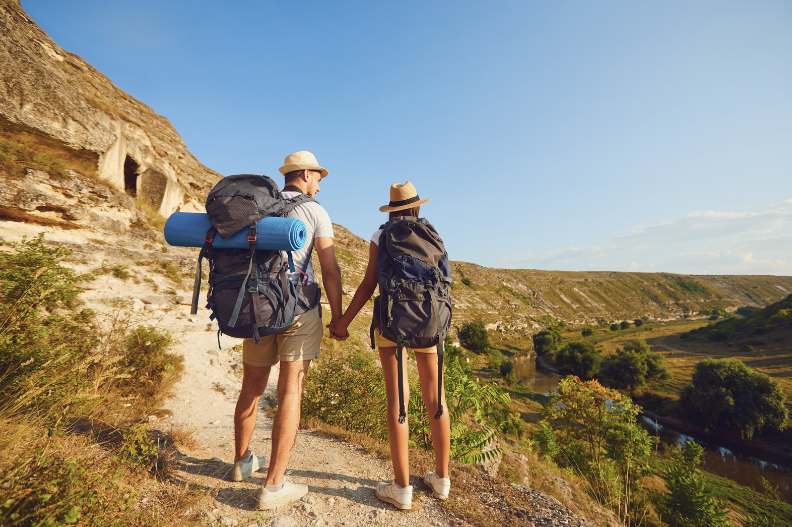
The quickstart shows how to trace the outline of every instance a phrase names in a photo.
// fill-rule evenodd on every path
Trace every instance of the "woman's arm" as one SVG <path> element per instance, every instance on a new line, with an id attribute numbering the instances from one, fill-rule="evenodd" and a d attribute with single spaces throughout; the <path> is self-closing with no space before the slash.
<path id="1" fill-rule="evenodd" d="M 362 282 L 356 291 L 352 300 L 349 306 L 337 323 L 328 325 L 331 332 L 339 337 L 343 337 L 347 335 L 347 329 L 349 325 L 373 294 L 378 284 L 377 271 L 377 246 L 374 242 L 370 242 L 369 249 L 369 259 L 364 278 Z"/>

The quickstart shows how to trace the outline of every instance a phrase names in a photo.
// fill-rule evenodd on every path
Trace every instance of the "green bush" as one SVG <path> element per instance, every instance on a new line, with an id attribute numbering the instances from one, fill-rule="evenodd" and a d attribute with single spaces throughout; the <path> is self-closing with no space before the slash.
<path id="1" fill-rule="evenodd" d="M 587 326 L 583 328 L 581 332 L 583 337 L 591 336 L 595 334 L 595 330 L 592 328 Z"/>
<path id="2" fill-rule="evenodd" d="M 514 363 L 509 360 L 504 360 L 500 365 L 499 370 L 502 376 L 505 377 L 514 372 Z"/>
<path id="3" fill-rule="evenodd" d="M 617 331 L 621 329 L 620 325 L 618 324 L 614 323 L 610 325 L 610 331 Z"/>
<path id="4" fill-rule="evenodd" d="M 634 324 L 637 328 L 638 327 L 642 326 L 644 322 L 642 319 L 639 318 L 634 320 Z"/>
<path id="5" fill-rule="evenodd" d="M 468 287 L 472 287 L 473 283 L 471 279 L 466 277 L 463 277 L 461 280 L 462 283 Z"/>
<path id="6" fill-rule="evenodd" d="M 346 351 L 341 349 L 326 353 L 307 374 L 303 394 L 303 415 L 315 417 L 325 422 L 363 433 L 382 440 L 387 439 L 386 407 L 387 403 L 381 367 L 375 363 L 374 355 L 350 346 Z M 446 341 L 444 372 L 447 408 L 451 423 L 451 457 L 462 462 L 473 463 L 492 458 L 503 452 L 499 448 L 483 454 L 482 450 L 506 427 L 507 421 L 487 419 L 493 408 L 510 403 L 510 397 L 495 386 L 477 382 L 470 367 L 466 364 L 463 349 L 452 345 Z M 409 413 L 410 443 L 426 450 L 431 450 L 430 420 L 435 416 L 429 416 L 421 399 L 419 382 L 411 382 L 410 386 Z"/>
<path id="7" fill-rule="evenodd" d="M 785 405 L 786 396 L 779 383 L 771 378 L 748 367 L 742 362 L 732 359 L 707 359 L 696 364 L 691 384 L 684 389 L 681 395 L 679 407 L 684 417 L 691 422 L 709 428 L 739 430 L 742 436 L 749 438 L 770 430 L 782 431 L 789 416 Z"/>
<path id="8" fill-rule="evenodd" d="M 649 347 L 643 339 L 629 341 L 622 349 L 617 349 L 616 354 L 604 359 L 600 372 L 614 387 L 628 390 L 632 393 L 641 388 L 648 382 L 666 380 L 671 377 L 661 354 L 651 352 Z"/>
<path id="9" fill-rule="evenodd" d="M 713 490 L 703 477 L 698 467 L 704 448 L 687 440 L 683 450 L 675 455 L 675 463 L 662 473 L 665 480 L 668 493 L 661 494 L 658 499 L 658 507 L 661 519 L 671 527 L 687 527 L 691 526 L 714 527 L 725 527 L 730 526 L 725 508 L 715 501 L 713 497 Z"/>
<path id="10" fill-rule="evenodd" d="M 489 349 L 490 345 L 489 335 L 483 322 L 480 318 L 470 322 L 465 322 L 459 332 L 460 343 L 466 348 L 477 353 L 482 353 Z"/>
<path id="11" fill-rule="evenodd" d="M 532 336 L 532 340 L 534 345 L 534 349 L 537 355 L 544 355 L 554 353 L 557 349 L 558 344 L 563 340 L 559 331 L 551 329 L 546 329 L 541 331 L 540 331 Z"/>
<path id="12" fill-rule="evenodd" d="M 601 359 L 592 343 L 585 341 L 575 341 L 567 344 L 558 351 L 555 356 L 555 366 L 563 373 L 575 375 L 583 379 L 592 379 L 598 372 Z"/>
<path id="13" fill-rule="evenodd" d="M 541 456 L 550 458 L 562 467 L 568 467 L 584 478 L 589 483 L 589 491 L 599 502 L 622 512 L 626 502 L 633 518 L 646 517 L 646 501 L 639 477 L 651 474 L 649 462 L 656 439 L 649 436 L 646 430 L 637 423 L 637 416 L 640 410 L 630 399 L 615 391 L 603 387 L 595 380 L 585 382 L 570 376 L 560 381 L 558 389 L 550 393 L 549 401 L 542 411 L 542 420 L 531 436 Z"/>
<path id="14" fill-rule="evenodd" d="M 630 327 L 630 323 L 626 321 L 622 321 L 620 324 L 620 329 L 625 330 L 623 329 L 627 329 Z"/>

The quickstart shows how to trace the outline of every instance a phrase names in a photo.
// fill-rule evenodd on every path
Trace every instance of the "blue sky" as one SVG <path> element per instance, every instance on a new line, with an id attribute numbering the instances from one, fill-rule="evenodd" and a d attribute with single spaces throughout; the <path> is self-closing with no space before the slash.
<path id="1" fill-rule="evenodd" d="M 377 207 L 387 202 L 390 183 L 411 180 L 422 197 L 433 198 L 421 211 L 438 229 L 452 258 L 488 266 L 567 270 L 623 270 L 710 274 L 792 274 L 792 3 L 785 1 L 581 1 L 219 2 L 168 0 L 125 2 L 86 0 L 22 0 L 24 9 L 62 48 L 82 56 L 124 90 L 169 119 L 201 162 L 224 175 L 254 172 L 277 176 L 284 157 L 295 150 L 311 150 L 329 171 L 318 197 L 334 221 L 367 239 L 384 219 Z"/>

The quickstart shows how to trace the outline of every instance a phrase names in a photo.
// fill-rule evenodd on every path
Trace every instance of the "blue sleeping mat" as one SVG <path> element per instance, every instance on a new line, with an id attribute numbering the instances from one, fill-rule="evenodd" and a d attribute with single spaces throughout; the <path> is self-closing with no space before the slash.
<path id="1" fill-rule="evenodd" d="M 256 248 L 262 250 L 273 250 L 296 251 L 303 247 L 307 237 L 305 225 L 301 220 L 293 218 L 269 217 L 258 220 Z M 165 239 L 171 246 L 194 247 L 202 247 L 207 232 L 211 226 L 207 213 L 197 213 L 175 212 L 168 219 L 164 228 Z M 215 248 L 250 248 L 247 239 L 247 229 L 243 229 L 225 240 L 217 233 L 211 245 Z"/>

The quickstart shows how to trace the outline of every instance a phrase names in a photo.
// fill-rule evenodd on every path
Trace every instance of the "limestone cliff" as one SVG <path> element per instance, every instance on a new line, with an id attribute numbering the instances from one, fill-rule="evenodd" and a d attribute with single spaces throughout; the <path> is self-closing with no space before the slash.
<path id="1" fill-rule="evenodd" d="M 183 141 L 167 119 L 113 85 L 110 80 L 78 56 L 63 50 L 25 13 L 17 0 L 0 0 L 0 131 L 5 138 L 36 135 L 37 143 L 46 142 L 55 156 L 79 160 L 93 169 L 93 174 L 116 189 L 127 192 L 150 204 L 166 217 L 176 210 L 189 211 L 203 210 L 203 199 L 211 188 L 222 176 L 202 165 L 187 149 Z"/>

